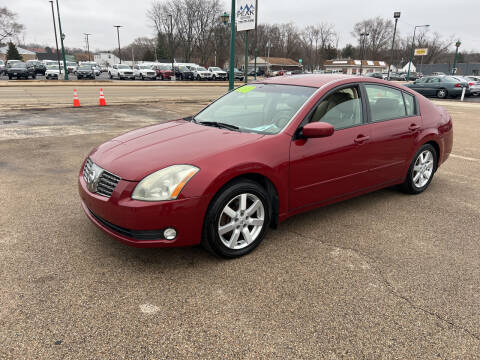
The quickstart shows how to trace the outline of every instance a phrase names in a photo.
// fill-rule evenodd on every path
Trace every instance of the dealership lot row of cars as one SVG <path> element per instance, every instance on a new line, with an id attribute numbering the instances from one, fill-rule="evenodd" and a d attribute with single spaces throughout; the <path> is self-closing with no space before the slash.
<path id="1" fill-rule="evenodd" d="M 79 62 L 66 62 L 68 73 L 76 75 L 78 79 L 86 78 L 93 79 L 102 75 L 102 73 L 106 73 L 110 79 L 117 79 L 122 80 L 126 79 L 157 80 L 171 80 L 174 75 L 177 80 L 229 80 L 229 73 L 216 66 L 206 68 L 192 63 L 186 64 L 176 63 L 173 72 L 171 64 L 159 63 L 143 63 L 132 66 L 125 64 L 117 64 L 107 67 L 101 67 L 95 62 Z M 63 62 L 59 63 L 56 61 L 45 61 L 31 60 L 24 63 L 19 60 L 9 60 L 6 65 L 0 59 L 0 75 L 4 74 L 10 79 L 26 79 L 30 78 L 34 79 L 39 75 L 45 76 L 46 79 L 58 79 L 63 69 Z M 243 81 L 244 77 L 244 73 L 235 68 L 234 74 L 235 80 Z M 256 74 L 262 75 L 260 71 Z"/>

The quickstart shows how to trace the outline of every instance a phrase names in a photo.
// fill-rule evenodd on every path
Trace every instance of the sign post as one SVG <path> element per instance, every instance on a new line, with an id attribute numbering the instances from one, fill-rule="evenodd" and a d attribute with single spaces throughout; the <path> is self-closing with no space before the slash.
<path id="1" fill-rule="evenodd" d="M 245 84 L 249 83 L 248 82 L 248 31 L 256 28 L 256 5 L 255 0 L 237 0 L 236 5 L 236 15 L 237 31 L 246 31 L 245 38 L 245 77 Z"/>
<path id="2" fill-rule="evenodd" d="M 428 55 L 428 48 L 416 48 L 414 51 L 414 56 L 419 56 L 421 57 L 420 72 L 420 73 L 422 72 L 423 62 L 423 57 L 427 55 Z"/>

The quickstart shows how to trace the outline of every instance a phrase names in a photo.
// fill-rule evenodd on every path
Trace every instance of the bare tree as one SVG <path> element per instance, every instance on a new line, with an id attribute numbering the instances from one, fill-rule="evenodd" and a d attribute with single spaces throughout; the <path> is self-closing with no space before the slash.
<path id="1" fill-rule="evenodd" d="M 11 11 L 6 7 L 0 7 L 0 44 L 4 40 L 8 38 L 12 40 L 13 39 L 18 39 L 18 38 L 24 29 L 24 26 L 16 21 L 17 14 Z"/>
<path id="2" fill-rule="evenodd" d="M 375 17 L 377 18 L 368 19 L 355 24 L 353 34 L 358 40 L 360 48 L 362 46 L 361 42 L 362 40 L 360 34 L 366 32 L 370 35 L 365 38 L 364 50 L 367 57 L 374 59 L 382 58 L 384 57 L 392 38 L 393 32 L 393 22 L 389 19 L 384 19 L 380 17 Z"/>

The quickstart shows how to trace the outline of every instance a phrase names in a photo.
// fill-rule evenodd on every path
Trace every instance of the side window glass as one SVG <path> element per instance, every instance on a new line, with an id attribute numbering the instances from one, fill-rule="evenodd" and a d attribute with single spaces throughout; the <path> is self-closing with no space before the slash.
<path id="1" fill-rule="evenodd" d="M 393 119 L 406 116 L 405 108 L 403 98 L 401 91 L 384 86 L 372 85 L 365 85 L 371 112 L 371 120 L 375 122 Z"/>
<path id="2" fill-rule="evenodd" d="M 362 124 L 362 105 L 358 90 L 356 87 L 352 87 L 339 90 L 329 95 L 318 104 L 311 116 L 310 122 L 326 122 L 332 124 L 336 130 L 350 127 Z"/>
<path id="3" fill-rule="evenodd" d="M 416 108 L 415 103 L 414 96 L 406 93 L 403 93 L 404 97 L 407 114 L 407 116 L 415 116 L 416 114 Z"/>

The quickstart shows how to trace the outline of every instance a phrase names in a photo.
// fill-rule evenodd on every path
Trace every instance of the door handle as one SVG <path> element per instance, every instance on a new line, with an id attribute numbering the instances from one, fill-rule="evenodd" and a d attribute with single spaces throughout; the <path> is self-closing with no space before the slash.
<path id="1" fill-rule="evenodd" d="M 414 123 L 412 124 L 407 128 L 411 131 L 415 131 L 421 128 L 420 127 L 420 126 Z"/>
<path id="2" fill-rule="evenodd" d="M 359 135 L 354 139 L 354 142 L 357 144 L 361 144 L 369 140 L 370 138 L 369 136 Z"/>

